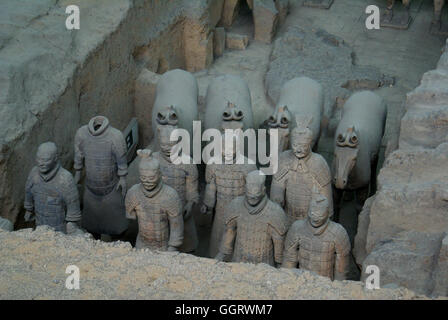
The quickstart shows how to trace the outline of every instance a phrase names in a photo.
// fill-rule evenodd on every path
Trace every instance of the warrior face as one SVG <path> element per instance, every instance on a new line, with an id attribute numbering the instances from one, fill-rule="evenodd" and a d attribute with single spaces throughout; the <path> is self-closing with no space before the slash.
<path id="1" fill-rule="evenodd" d="M 308 214 L 308 218 L 310 223 L 313 227 L 317 228 L 321 226 L 325 223 L 326 223 L 329 217 L 329 205 L 328 201 L 326 197 L 322 195 L 317 195 L 311 202 L 310 208 Z"/>
<path id="2" fill-rule="evenodd" d="M 170 159 L 170 156 L 174 146 L 177 144 L 177 141 L 171 141 L 170 138 L 172 131 L 178 127 L 176 126 L 159 126 L 158 130 L 159 132 L 159 143 L 161 152 L 164 156 L 166 159 Z"/>
<path id="3" fill-rule="evenodd" d="M 291 145 L 294 155 L 298 158 L 304 158 L 309 155 L 311 151 L 312 138 L 312 133 L 310 129 L 306 128 L 302 129 L 297 127 L 292 130 L 291 139 Z"/>
<path id="4" fill-rule="evenodd" d="M 265 182 L 265 176 L 261 174 L 259 170 L 256 170 L 249 173 L 246 179 L 246 199 L 250 206 L 257 206 L 264 197 L 266 193 Z"/>
<path id="5" fill-rule="evenodd" d="M 157 187 L 160 181 L 161 177 L 160 170 L 156 169 L 155 170 L 151 169 L 143 169 L 145 170 L 140 170 L 140 180 L 143 186 L 146 190 L 150 191 Z"/>
<path id="6" fill-rule="evenodd" d="M 45 174 L 49 172 L 54 169 L 57 163 L 57 149 L 55 144 L 51 142 L 47 142 L 40 145 L 37 152 L 36 156 L 36 160 L 38 168 L 40 173 Z"/>
<path id="7" fill-rule="evenodd" d="M 160 164 L 158 160 L 152 157 L 152 151 L 148 149 L 143 150 L 137 150 L 137 154 L 142 158 L 139 164 L 139 169 L 140 179 L 141 183 L 146 190 L 150 191 L 156 188 L 159 184 L 161 180 Z"/>

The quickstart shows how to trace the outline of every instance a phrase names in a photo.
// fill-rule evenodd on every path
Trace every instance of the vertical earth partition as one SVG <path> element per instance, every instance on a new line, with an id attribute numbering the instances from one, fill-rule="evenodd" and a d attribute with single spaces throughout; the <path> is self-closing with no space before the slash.
<path id="1" fill-rule="evenodd" d="M 69 170 L 73 166 L 73 141 L 76 130 L 93 116 L 100 114 L 108 117 L 113 126 L 123 130 L 135 113 L 134 102 L 135 81 L 143 68 L 160 73 L 177 67 L 196 72 L 212 63 L 213 29 L 220 18 L 223 0 L 176 0 L 170 1 L 148 0 L 99 0 L 91 2 L 73 0 L 69 3 L 80 8 L 80 30 L 68 30 L 65 23 L 68 16 L 65 12 L 66 4 L 55 0 L 29 1 L 22 6 L 15 5 L 13 0 L 5 0 L 1 5 L 2 9 L 10 12 L 11 23 L 0 31 L 0 155 L 0 215 L 15 223 L 22 210 L 24 187 L 29 170 L 33 167 L 37 148 L 40 143 L 51 140 L 57 144 L 62 165 Z"/>

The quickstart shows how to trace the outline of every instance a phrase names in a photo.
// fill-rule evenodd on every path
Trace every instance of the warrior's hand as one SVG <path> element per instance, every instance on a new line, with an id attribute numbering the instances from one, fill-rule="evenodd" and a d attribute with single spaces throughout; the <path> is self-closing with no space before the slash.
<path id="1" fill-rule="evenodd" d="M 225 257 L 225 256 L 226 255 L 221 252 L 219 252 L 215 257 L 216 260 L 220 261 L 224 261 Z"/>
<path id="2" fill-rule="evenodd" d="M 24 218 L 25 222 L 30 222 L 34 220 L 35 220 L 35 218 L 33 212 L 29 211 L 26 211 L 25 216 L 24 214 Z"/>
<path id="3" fill-rule="evenodd" d="M 66 229 L 67 234 L 70 235 L 82 235 L 86 233 L 79 227 L 77 223 L 73 222 L 67 222 Z"/>
<path id="4" fill-rule="evenodd" d="M 120 177 L 119 181 L 116 188 L 117 191 L 121 188 L 122 197 L 124 198 L 126 195 L 127 189 L 125 177 Z"/>
<path id="5" fill-rule="evenodd" d="M 187 202 L 184 208 L 183 214 L 184 220 L 185 220 L 189 219 L 192 213 L 193 203 L 194 205 L 194 203 L 190 201 L 188 202 Z"/>
<path id="6" fill-rule="evenodd" d="M 75 174 L 74 179 L 75 184 L 78 185 L 81 179 L 81 172 L 80 170 L 76 170 Z"/>
<path id="7" fill-rule="evenodd" d="M 212 213 L 212 208 L 210 208 L 206 205 L 204 204 L 201 206 L 201 210 L 200 210 L 202 214 L 207 214 L 207 215 Z"/>
<path id="8" fill-rule="evenodd" d="M 167 251 L 170 252 L 178 252 L 178 248 L 172 246 L 168 246 L 168 247 Z"/>

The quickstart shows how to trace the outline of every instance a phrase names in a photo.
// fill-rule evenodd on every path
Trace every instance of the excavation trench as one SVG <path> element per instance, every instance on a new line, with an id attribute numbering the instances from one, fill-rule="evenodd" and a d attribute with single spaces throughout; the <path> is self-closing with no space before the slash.
<path id="1" fill-rule="evenodd" d="M 58 145 L 62 165 L 69 170 L 73 167 L 73 138 L 77 129 L 95 115 L 106 115 L 114 127 L 123 131 L 133 117 L 137 117 L 139 124 L 139 147 L 154 146 L 150 114 L 155 92 L 144 92 L 145 88 L 153 88 L 158 76 L 169 70 L 180 68 L 194 73 L 199 85 L 199 118 L 203 117 L 205 93 L 210 79 L 222 74 L 235 74 L 245 79 L 250 87 L 256 127 L 262 127 L 273 109 L 279 85 L 292 76 L 296 67 L 309 77 L 320 77 L 328 92 L 324 116 L 325 128 L 316 151 L 332 164 L 334 126 L 340 118 L 341 107 L 350 94 L 361 89 L 372 89 L 386 100 L 388 108 L 385 136 L 382 143 L 377 173 L 383 165 L 385 157 L 398 147 L 401 117 L 404 113 L 405 94 L 418 85 L 423 72 L 434 68 L 439 58 L 444 39 L 423 37 L 423 30 L 431 15 L 431 8 L 423 3 L 415 13 L 419 17 L 407 32 L 388 30 L 373 34 L 363 29 L 361 9 L 357 21 L 354 17 L 352 7 L 362 9 L 365 1 L 353 0 L 337 1 L 329 11 L 302 7 L 299 1 L 291 1 L 290 15 L 280 28 L 272 45 L 253 40 L 254 26 L 251 10 L 244 4 L 228 32 L 249 37 L 249 46 L 244 50 L 226 49 L 221 57 L 213 56 L 213 39 L 215 27 L 219 27 L 223 1 L 180 0 L 172 1 L 140 0 L 117 1 L 97 1 L 93 4 L 79 3 L 81 10 L 92 13 L 83 19 L 84 28 L 68 37 L 57 24 L 63 24 L 62 7 L 50 1 L 42 7 L 30 2 L 38 13 L 48 11 L 48 15 L 39 15 L 26 26 L 10 31 L 7 40 L 0 45 L 0 58 L 13 67 L 3 72 L 6 95 L 0 97 L 5 105 L 4 113 L 15 112 L 16 116 L 7 116 L 2 120 L 0 164 L 0 211 L 2 216 L 15 222 L 15 230 L 34 227 L 23 219 L 23 191 L 27 174 L 34 164 L 34 155 L 39 144 L 50 139 Z M 344 59 L 339 65 L 350 69 L 351 78 L 345 78 L 340 75 L 350 73 L 342 67 L 320 75 L 313 72 L 319 64 L 331 65 L 331 61 L 322 61 L 317 51 L 314 60 L 308 56 L 306 51 L 297 59 L 303 65 L 288 61 L 290 53 L 301 52 L 303 43 L 311 44 L 329 56 Z M 339 220 L 349 234 L 352 246 L 358 229 L 358 213 L 351 193 L 346 193 Z M 212 217 L 201 214 L 198 205 L 194 211 L 199 237 L 199 246 L 194 255 L 206 258 Z M 40 33 L 36 35 L 37 24 L 45 25 L 59 40 L 59 47 L 75 47 L 70 54 L 62 50 Z M 134 221 L 121 240 L 134 244 L 138 226 Z M 352 257 L 349 280 L 359 280 L 361 276 L 359 268 Z M 199 165 L 201 198 L 205 187 L 204 177 L 205 165 Z M 19 41 L 29 48 L 30 57 L 20 54 Z M 50 236 L 49 243 L 62 240 L 50 233 L 41 232 L 40 237 Z M 37 95 L 36 90 L 43 81 L 48 84 Z M 197 259 L 198 267 L 211 261 Z M 417 52 L 422 46 L 426 49 L 413 56 L 407 51 Z M 90 244 L 80 243 L 81 247 L 91 249 Z M 8 3 L 8 10 L 20 10 Z M 37 45 L 43 54 L 31 48 Z M 62 71 L 54 73 L 54 64 Z M 29 16 L 30 12 L 20 13 Z"/>

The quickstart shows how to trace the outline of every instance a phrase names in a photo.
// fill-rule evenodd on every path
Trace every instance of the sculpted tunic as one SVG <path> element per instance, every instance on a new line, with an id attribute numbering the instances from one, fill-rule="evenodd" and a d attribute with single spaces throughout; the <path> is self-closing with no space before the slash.
<path id="1" fill-rule="evenodd" d="M 250 206 L 243 195 L 234 199 L 227 208 L 226 213 L 225 231 L 222 239 L 220 252 L 230 256 L 233 252 L 232 262 L 264 263 L 275 266 L 274 262 L 281 263 L 282 261 L 284 238 L 288 229 L 288 220 L 282 208 L 277 204 L 269 200 L 267 196 L 255 207 Z"/>
<path id="2" fill-rule="evenodd" d="M 176 190 L 179 197 L 182 203 L 182 208 L 190 201 L 194 203 L 199 203 L 198 178 L 198 171 L 195 164 L 180 164 L 176 165 L 166 160 L 164 156 L 159 152 L 155 152 L 154 157 L 160 162 L 160 169 L 162 173 L 162 178 L 164 183 Z M 182 245 L 179 249 L 184 252 L 192 252 L 197 248 L 198 242 L 198 237 L 193 214 L 191 214 L 186 220 L 184 217 L 184 240 Z"/>
<path id="3" fill-rule="evenodd" d="M 344 228 L 339 224 L 329 220 L 326 224 L 318 228 L 313 228 L 310 224 L 308 220 L 298 220 L 292 224 L 286 236 L 283 263 L 283 267 L 292 268 L 300 268 L 316 272 L 317 274 L 338 280 L 344 280 L 348 271 L 350 247 L 350 243 L 348 235 Z"/>
<path id="4" fill-rule="evenodd" d="M 81 215 L 78 192 L 72 174 L 57 164 L 55 168 L 50 172 L 46 174 L 41 174 L 38 168 L 34 167 L 31 171 L 26 182 L 24 207 L 28 211 L 34 212 L 36 219 L 36 226 L 43 225 L 48 225 L 57 231 L 66 232 L 66 222 L 76 222 L 81 220 Z"/>
<path id="5" fill-rule="evenodd" d="M 292 224 L 295 220 L 306 219 L 312 196 L 313 186 L 316 186 L 320 193 L 326 196 L 330 203 L 330 218 L 333 214 L 331 179 L 331 174 L 328 166 L 324 158 L 320 155 L 312 152 L 304 159 L 299 159 L 294 155 L 292 150 L 287 150 L 280 155 L 279 160 L 279 171 L 273 176 L 271 188 L 270 198 L 284 208 Z"/>
<path id="6" fill-rule="evenodd" d="M 145 190 L 141 184 L 134 185 L 128 192 L 126 196 L 126 217 L 129 219 L 138 219 L 139 230 L 136 242 L 136 248 L 148 248 L 154 250 L 166 251 L 168 246 L 179 247 L 183 242 L 183 228 L 182 203 L 175 190 L 161 182 L 155 190 L 149 191 Z"/>
<path id="7" fill-rule="evenodd" d="M 235 197 L 244 195 L 245 191 L 246 177 L 249 172 L 257 169 L 255 164 L 248 164 L 247 159 L 245 159 L 245 164 L 213 164 L 207 165 L 205 178 L 207 184 L 204 197 L 204 203 L 210 208 L 215 207 L 215 212 L 210 239 L 209 252 L 209 256 L 213 258 L 217 255 L 224 230 L 225 230 L 225 208 Z"/>
<path id="8" fill-rule="evenodd" d="M 101 234 L 119 235 L 128 228 L 128 222 L 125 215 L 124 201 L 120 190 L 115 190 L 120 176 L 127 176 L 126 144 L 122 133 L 118 130 L 110 126 L 106 118 L 100 128 L 95 130 L 93 126 L 94 117 L 88 124 L 78 129 L 75 138 L 75 151 L 74 168 L 80 171 L 85 163 L 86 171 L 86 186 L 84 191 L 83 204 L 84 204 L 82 225 L 90 232 Z"/>

